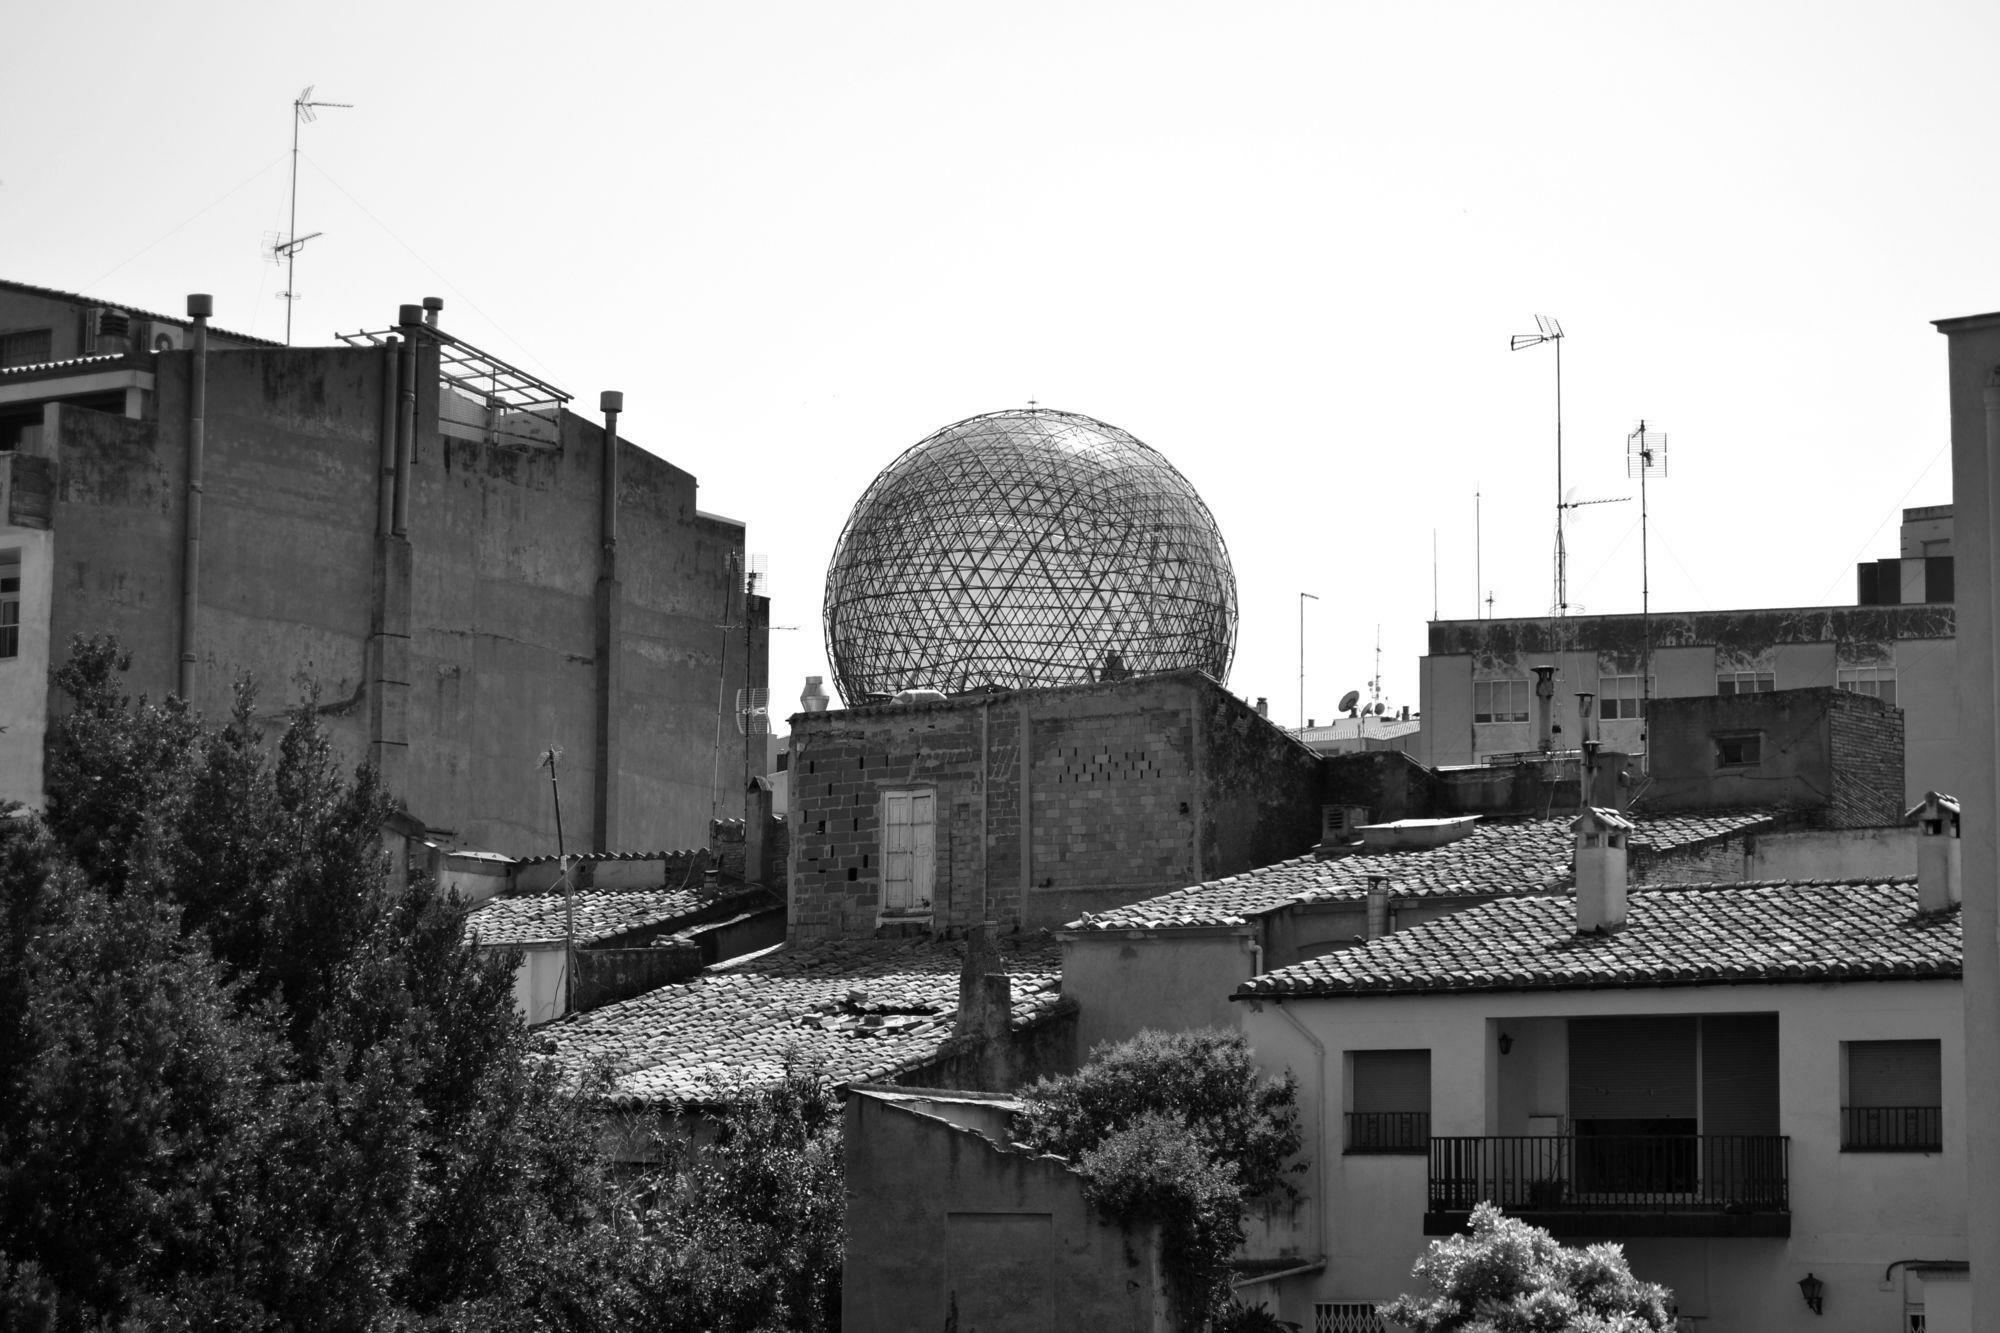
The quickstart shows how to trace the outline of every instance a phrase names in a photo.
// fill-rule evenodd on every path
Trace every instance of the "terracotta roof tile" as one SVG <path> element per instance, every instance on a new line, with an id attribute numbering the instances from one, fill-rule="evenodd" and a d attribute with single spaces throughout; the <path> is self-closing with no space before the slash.
<path id="1" fill-rule="evenodd" d="M 694 890 L 660 888 L 624 890 L 583 890 L 575 893 L 576 937 L 579 944 L 588 944 L 636 930 L 665 925 L 692 915 L 714 901 Z M 488 899 L 468 915 L 464 930 L 487 947 L 509 947 L 562 941 L 565 937 L 566 911 L 564 896 L 558 892 Z"/>
<path id="2" fill-rule="evenodd" d="M 1235 992 L 1239 998 L 1855 980 L 1958 978 L 1962 970 L 1959 912 L 1919 914 L 1913 877 L 1879 881 L 1829 880 L 1764 882 L 1717 886 L 1632 886 L 1626 925 L 1613 933 L 1580 935 L 1574 931 L 1574 900 L 1569 895 L 1503 898 L 1374 941 L 1251 978 Z"/>
<path id="3" fill-rule="evenodd" d="M 1237 925 L 1256 915 L 1295 903 L 1362 897 L 1370 875 L 1385 875 L 1396 898 L 1549 893 L 1570 884 L 1573 840 L 1568 816 L 1556 819 L 1481 822 L 1462 840 L 1431 849 L 1355 853 L 1322 862 L 1311 854 L 1088 916 L 1070 927 L 1077 930 L 1140 929 Z M 1697 815 L 1656 817 L 1634 816 L 1633 846 L 1660 852 L 1767 826 L 1774 821 L 1767 811 L 1737 811 Z"/>
<path id="4" fill-rule="evenodd" d="M 555 1043 L 555 1058 L 577 1076 L 602 1063 L 611 1071 L 610 1101 L 620 1104 L 701 1104 L 730 1087 L 776 1080 L 788 1052 L 821 1066 L 836 1084 L 880 1080 L 935 1056 L 953 1032 L 964 943 L 869 939 L 779 947 L 712 966 L 697 977 L 549 1025 L 541 1031 Z M 1069 1004 L 1060 994 L 1060 950 L 1048 937 L 1000 941 L 1001 960 L 1012 979 L 1012 1027 L 1032 1026 Z"/>

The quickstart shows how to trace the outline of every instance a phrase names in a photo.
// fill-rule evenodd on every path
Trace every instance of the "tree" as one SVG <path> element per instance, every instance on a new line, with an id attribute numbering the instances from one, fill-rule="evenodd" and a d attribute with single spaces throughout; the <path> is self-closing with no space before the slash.
<path id="1" fill-rule="evenodd" d="M 1302 1144 L 1292 1075 L 1272 1080 L 1258 1074 L 1241 1034 L 1212 1029 L 1180 1033 L 1143 1032 L 1126 1043 L 1100 1045 L 1078 1073 L 1037 1083 L 1022 1094 L 1025 1107 L 1017 1127 L 1022 1144 L 1068 1158 L 1084 1178 L 1086 1198 L 1114 1221 L 1159 1225 L 1171 1296 L 1183 1326 L 1193 1328 L 1220 1312 L 1228 1290 L 1229 1260 L 1243 1242 L 1242 1220 L 1252 1200 L 1295 1193 L 1287 1178 Z"/>
<path id="2" fill-rule="evenodd" d="M 767 1087 L 746 1087 L 724 1093 L 712 1124 L 713 1144 L 696 1150 L 683 1141 L 663 1143 L 669 1164 L 647 1182 L 641 1210 L 654 1240 L 649 1288 L 654 1326 L 679 1333 L 749 1333 L 782 1329 L 813 1333 L 838 1327 L 841 1269 L 844 1252 L 844 1183 L 840 1104 L 819 1068 L 799 1064 L 788 1051 L 779 1081 Z"/>
<path id="3" fill-rule="evenodd" d="M 1405 1294 L 1381 1310 L 1385 1317 L 1418 1333 L 1660 1333 L 1676 1326 L 1667 1308 L 1672 1294 L 1664 1287 L 1634 1279 L 1619 1246 L 1603 1242 L 1581 1250 L 1558 1244 L 1547 1231 L 1504 1216 L 1496 1205 L 1481 1202 L 1472 1212 L 1469 1234 L 1434 1241 L 1412 1271 L 1428 1288 L 1427 1294 Z"/>
<path id="4" fill-rule="evenodd" d="M 368 768 L 344 776 L 311 704 L 294 712 L 271 756 L 246 682 L 226 726 L 212 727 L 174 698 L 159 704 L 121 694 L 124 654 L 103 639 L 78 642 L 56 678 L 73 705 L 52 727 L 44 820 L 7 819 L 0 832 L 0 1308 L 12 1321 L 53 1327 L 616 1328 L 631 1324 L 637 1229 L 622 1215 L 595 1142 L 596 1119 L 540 1059 L 511 1002 L 512 959 L 486 960 L 463 935 L 464 906 L 388 878 L 379 829 L 392 806 Z"/>

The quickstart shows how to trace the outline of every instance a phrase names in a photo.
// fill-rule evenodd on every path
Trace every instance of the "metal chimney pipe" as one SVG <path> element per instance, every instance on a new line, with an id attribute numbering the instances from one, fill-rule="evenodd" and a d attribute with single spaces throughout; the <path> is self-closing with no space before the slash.
<path id="1" fill-rule="evenodd" d="M 185 308 L 192 321 L 193 344 L 190 377 L 188 436 L 186 458 L 186 507 L 184 532 L 178 682 L 178 694 L 183 701 L 190 701 L 196 682 L 195 632 L 199 587 L 205 435 L 207 322 L 213 311 L 212 294 L 189 294 Z"/>
<path id="2" fill-rule="evenodd" d="M 602 577 L 609 579 L 615 577 L 617 533 L 618 445 L 617 423 L 623 406 L 623 392 L 605 389 L 600 396 L 600 408 L 604 415 L 604 450 L 601 469 L 601 498 L 600 535 L 602 551 Z"/>
<path id="3" fill-rule="evenodd" d="M 1545 754 L 1552 749 L 1552 706 L 1554 691 L 1554 676 L 1557 669 L 1552 665 L 1539 665 L 1531 668 L 1537 677 L 1535 687 L 1537 732 L 1539 749 Z"/>
<path id="4" fill-rule="evenodd" d="M 415 437 L 417 360 L 415 330 L 424 323 L 423 307 L 405 304 L 399 308 L 399 323 L 402 333 L 398 378 L 400 398 L 396 453 L 396 476 L 393 536 L 407 537 L 410 502 L 410 489 Z"/>
<path id="5" fill-rule="evenodd" d="M 425 296 L 422 301 L 422 306 L 424 313 L 423 322 L 433 328 L 439 328 L 439 315 L 444 306 L 444 302 L 442 298 L 434 296 Z"/>

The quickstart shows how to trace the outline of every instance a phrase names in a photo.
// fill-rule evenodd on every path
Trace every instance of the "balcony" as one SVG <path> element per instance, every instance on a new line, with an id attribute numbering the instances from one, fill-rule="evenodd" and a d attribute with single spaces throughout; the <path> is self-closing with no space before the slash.
<path id="1" fill-rule="evenodd" d="M 1429 1192 L 1424 1224 L 1426 1235 L 1446 1235 L 1465 1228 L 1472 1207 L 1483 1200 L 1499 1204 L 1508 1214 L 1568 1238 L 1789 1236 L 1788 1137 L 1755 1135 L 1574 1135 L 1562 1136 L 1434 1137 L 1430 1140 Z"/>

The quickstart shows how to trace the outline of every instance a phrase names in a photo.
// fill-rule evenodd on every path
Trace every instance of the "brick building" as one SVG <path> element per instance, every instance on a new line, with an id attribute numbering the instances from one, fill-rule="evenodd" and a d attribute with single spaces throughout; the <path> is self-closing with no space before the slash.
<path id="1" fill-rule="evenodd" d="M 246 672 L 261 683 L 260 707 L 275 720 L 310 678 L 343 759 L 373 761 L 416 819 L 515 857 L 555 849 L 555 818 L 542 751 L 561 746 L 569 850 L 700 845 L 716 812 L 739 817 L 754 758 L 727 717 L 737 688 L 765 685 L 768 602 L 745 594 L 743 523 L 698 510 L 696 477 L 616 436 L 615 407 L 602 425 L 568 410 L 569 395 L 464 343 L 438 326 L 440 301 L 404 307 L 397 327 L 326 347 L 282 347 L 39 288 L 0 283 L 0 350 L 0 381 L 0 798 L 39 803 L 51 669 L 74 634 L 116 633 L 133 658 L 126 689 L 155 698 L 178 692 L 211 718 L 229 712 L 232 683 Z M 719 694 L 730 748 L 715 762 Z"/>
<path id="2" fill-rule="evenodd" d="M 1007 930 L 1057 926 L 1082 914 L 1295 855 L 1318 841 L 1321 816 L 1319 757 L 1199 671 L 1189 670 L 1092 685 L 981 694 L 796 715 L 791 721 L 791 940 L 871 936 L 884 926 L 956 933 L 983 919 Z"/>

